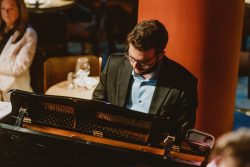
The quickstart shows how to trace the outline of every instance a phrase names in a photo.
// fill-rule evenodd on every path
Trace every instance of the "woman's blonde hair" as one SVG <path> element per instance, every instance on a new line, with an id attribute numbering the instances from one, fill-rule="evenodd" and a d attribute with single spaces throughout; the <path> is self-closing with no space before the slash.
<path id="1" fill-rule="evenodd" d="M 229 158 L 233 160 L 237 166 L 235 167 L 250 167 L 250 157 L 249 159 L 250 151 L 250 129 L 243 128 L 233 132 L 229 132 L 223 135 L 217 140 L 214 148 L 211 154 L 210 159 L 211 160 L 218 158 L 222 160 L 223 159 L 225 160 Z"/>
<path id="2" fill-rule="evenodd" d="M 15 26 L 16 31 L 15 32 L 13 36 L 12 43 L 16 43 L 17 42 L 21 39 L 24 34 L 28 24 L 28 13 L 24 0 L 12 0 L 16 3 L 18 10 L 19 15 L 16 21 Z M 4 29 L 6 25 L 6 24 L 3 20 L 0 11 L 0 41 L 2 40 L 4 33 Z M 0 0 L 0 7 L 1 9 L 2 2 L 5 0 Z"/>

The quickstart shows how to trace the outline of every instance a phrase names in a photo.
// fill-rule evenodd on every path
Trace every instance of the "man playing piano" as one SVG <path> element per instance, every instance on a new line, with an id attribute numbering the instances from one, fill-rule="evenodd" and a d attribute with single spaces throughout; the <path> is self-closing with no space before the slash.
<path id="1" fill-rule="evenodd" d="M 112 104 L 124 107 L 141 112 L 160 116 L 170 118 L 173 122 L 171 126 L 172 132 L 179 137 L 184 137 L 187 130 L 194 127 L 195 123 L 197 103 L 197 79 L 183 67 L 166 56 L 164 50 L 168 41 L 168 33 L 164 25 L 157 20 L 147 20 L 139 23 L 135 26 L 133 30 L 129 33 L 127 38 L 128 46 L 125 53 L 111 54 L 100 77 L 100 81 L 93 94 L 93 99 L 105 101 Z"/>

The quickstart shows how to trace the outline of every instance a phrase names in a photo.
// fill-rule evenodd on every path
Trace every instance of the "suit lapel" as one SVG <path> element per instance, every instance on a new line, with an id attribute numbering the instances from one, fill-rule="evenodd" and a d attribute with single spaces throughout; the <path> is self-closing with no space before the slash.
<path id="1" fill-rule="evenodd" d="M 157 114 L 160 108 L 160 107 L 164 101 L 170 89 L 166 89 L 165 87 L 161 87 L 157 86 L 154 93 L 151 103 L 149 111 L 149 114 Z"/>
<path id="2" fill-rule="evenodd" d="M 167 80 L 166 77 L 168 65 L 168 59 L 169 58 L 165 57 L 160 68 L 160 70 L 158 78 L 159 78 L 156 84 L 155 92 L 154 93 L 149 110 L 149 114 L 157 114 L 161 106 L 170 90 L 171 89 L 166 88 L 165 83 L 166 85 Z M 164 83 L 164 87 L 163 85 Z"/>
<path id="3" fill-rule="evenodd" d="M 124 67 L 122 67 L 119 69 L 118 80 L 117 89 L 116 104 L 120 106 L 124 106 L 125 104 L 128 92 L 128 88 L 130 84 L 130 80 L 132 71 L 132 67 L 128 61 L 126 60 L 124 63 Z"/>

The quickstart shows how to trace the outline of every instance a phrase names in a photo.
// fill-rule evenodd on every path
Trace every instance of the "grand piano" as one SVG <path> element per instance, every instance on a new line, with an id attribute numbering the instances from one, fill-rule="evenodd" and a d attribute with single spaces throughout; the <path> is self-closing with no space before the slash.
<path id="1" fill-rule="evenodd" d="M 155 166 L 202 166 L 206 164 L 206 160 L 213 142 L 213 137 L 204 133 L 197 131 L 190 133 L 188 139 L 195 139 L 183 141 L 190 146 L 183 148 L 181 142 L 176 142 L 175 137 L 172 133 L 171 126 L 171 119 L 167 118 L 163 118 L 130 110 L 102 102 L 96 101 L 65 97 L 42 95 L 30 93 L 18 90 L 12 90 L 10 94 L 12 109 L 11 113 L 0 121 L 0 166 L 73 166 L 86 166 L 90 167 L 105 166 L 140 166 L 144 165 Z M 207 142 L 199 145 L 195 138 L 206 141 Z"/>

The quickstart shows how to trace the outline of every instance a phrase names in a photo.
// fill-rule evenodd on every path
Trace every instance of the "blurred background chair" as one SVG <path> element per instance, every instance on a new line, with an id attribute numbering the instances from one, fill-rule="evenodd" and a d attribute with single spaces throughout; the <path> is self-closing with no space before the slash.
<path id="1" fill-rule="evenodd" d="M 43 86 L 44 86 L 43 90 L 45 93 L 47 89 L 51 86 L 57 83 L 62 81 L 67 80 L 67 76 L 69 72 L 75 72 L 75 68 L 77 60 L 80 57 L 84 57 L 82 56 L 72 55 L 71 56 L 67 56 L 53 57 L 46 59 L 43 65 L 43 75 L 44 81 Z M 93 55 L 83 55 L 88 58 L 90 66 L 90 76 L 99 76 L 101 72 L 101 58 L 98 57 Z"/>

